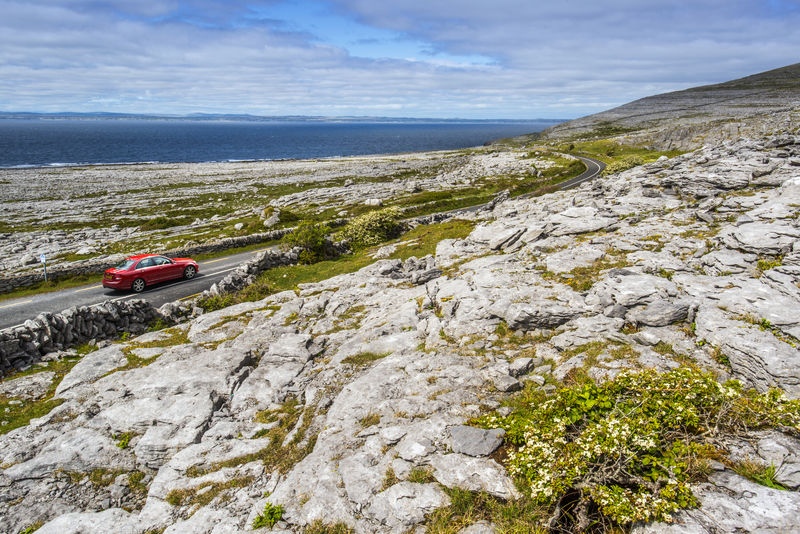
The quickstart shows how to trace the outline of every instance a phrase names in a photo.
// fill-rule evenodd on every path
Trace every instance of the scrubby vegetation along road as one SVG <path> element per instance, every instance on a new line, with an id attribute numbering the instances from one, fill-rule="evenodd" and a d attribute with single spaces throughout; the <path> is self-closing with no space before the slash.
<path id="1" fill-rule="evenodd" d="M 471 150 L 376 157 L 338 158 L 324 160 L 202 164 L 100 166 L 47 169 L 1 169 L 0 180 L 7 185 L 0 192 L 15 192 L 0 199 L 5 207 L 0 220 L 0 274 L 10 276 L 36 268 L 40 254 L 46 254 L 52 269 L 76 263 L 112 261 L 120 255 L 146 251 L 178 249 L 227 237 L 242 236 L 271 229 L 294 226 L 301 220 L 323 222 L 359 215 L 381 204 L 401 207 L 408 217 L 483 203 L 505 188 L 517 194 L 547 186 L 578 173 L 574 161 L 545 150 L 532 154 L 523 147 L 482 147 Z"/>

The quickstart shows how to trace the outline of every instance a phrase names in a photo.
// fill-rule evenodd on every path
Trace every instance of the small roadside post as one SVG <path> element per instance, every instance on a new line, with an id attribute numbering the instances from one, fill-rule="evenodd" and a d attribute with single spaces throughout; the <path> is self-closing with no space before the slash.
<path id="1" fill-rule="evenodd" d="M 46 259 L 46 254 L 42 253 L 39 258 L 41 263 L 42 263 L 44 271 L 44 281 L 47 282 L 47 278 Z"/>

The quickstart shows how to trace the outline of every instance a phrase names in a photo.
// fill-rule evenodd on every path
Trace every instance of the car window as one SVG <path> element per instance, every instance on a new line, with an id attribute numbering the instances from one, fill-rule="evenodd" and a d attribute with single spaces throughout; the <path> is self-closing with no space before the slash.
<path id="1" fill-rule="evenodd" d="M 146 258 L 142 260 L 141 260 L 135 269 L 139 269 L 153 266 L 153 259 L 151 258 Z"/>
<path id="2" fill-rule="evenodd" d="M 154 259 L 155 264 L 158 265 L 163 265 L 172 264 L 171 260 L 165 257 L 158 257 Z"/>
<path id="3" fill-rule="evenodd" d="M 130 268 L 133 265 L 134 261 L 129 259 L 128 259 L 116 266 L 116 269 L 122 270 L 126 270 Z"/>

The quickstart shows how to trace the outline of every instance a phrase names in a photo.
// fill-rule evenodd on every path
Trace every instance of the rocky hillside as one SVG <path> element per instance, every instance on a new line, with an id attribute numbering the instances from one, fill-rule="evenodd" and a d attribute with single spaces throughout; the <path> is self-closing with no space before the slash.
<path id="1" fill-rule="evenodd" d="M 555 140 L 615 136 L 622 142 L 651 145 L 661 150 L 682 149 L 695 149 L 705 144 L 713 144 L 742 137 L 759 137 L 797 128 L 800 124 L 800 63 L 720 84 L 705 86 L 647 97 L 610 110 L 555 126 L 544 132 L 543 139 Z"/>
<path id="2" fill-rule="evenodd" d="M 83 357 L 61 380 L 53 368 L 2 383 L 3 394 L 21 404 L 43 396 L 55 386 L 54 408 L 30 424 L 0 436 L 0 532 L 103 532 L 228 533 L 271 527 L 279 532 L 421 532 L 426 525 L 438 532 L 489 533 L 503 528 L 499 518 L 464 517 L 433 529 L 430 515 L 457 505 L 458 488 L 512 502 L 522 495 L 496 451 L 504 432 L 467 425 L 471 418 L 499 409 L 520 389 L 550 394 L 576 374 L 607 380 L 627 369 L 698 367 L 757 389 L 781 388 L 789 398 L 800 399 L 800 139 L 796 131 L 777 137 L 721 144 L 603 178 L 576 189 L 533 199 L 507 200 L 472 216 L 477 225 L 467 239 L 441 241 L 434 256 L 400 261 L 386 248 L 378 261 L 360 271 L 204 315 L 180 326 L 103 347 Z M 800 442 L 796 427 L 730 435 L 702 481 L 691 485 L 699 507 L 675 514 L 673 524 L 641 524 L 637 532 L 796 532 L 800 506 Z M 772 467 L 772 487 L 757 484 L 731 468 L 746 463 Z"/>

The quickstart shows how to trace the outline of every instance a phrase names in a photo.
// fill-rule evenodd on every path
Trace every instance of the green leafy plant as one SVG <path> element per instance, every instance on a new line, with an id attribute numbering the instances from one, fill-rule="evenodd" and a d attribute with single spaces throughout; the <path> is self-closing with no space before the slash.
<path id="1" fill-rule="evenodd" d="M 129 445 L 131 439 L 135 434 L 129 432 L 125 432 L 114 437 L 117 441 L 116 445 L 121 449 L 127 449 Z"/>
<path id="2" fill-rule="evenodd" d="M 310 221 L 303 221 L 291 232 L 283 237 L 282 242 L 289 247 L 298 247 L 302 249 L 299 255 L 299 262 L 303 264 L 312 264 L 333 256 L 329 248 L 327 237 L 331 230 L 327 225 Z"/>
<path id="3" fill-rule="evenodd" d="M 738 474 L 756 482 L 764 486 L 775 489 L 786 490 L 787 488 L 775 480 L 776 472 L 776 468 L 774 464 L 766 465 L 758 461 L 747 459 L 733 464 L 732 469 Z"/>
<path id="4" fill-rule="evenodd" d="M 364 214 L 357 217 L 345 226 L 339 234 L 340 238 L 347 240 L 352 248 L 359 249 L 379 244 L 383 242 L 400 236 L 404 229 L 404 225 L 399 221 L 401 210 L 395 207 L 390 207 Z"/>
<path id="5" fill-rule="evenodd" d="M 255 517 L 252 524 L 252 529 L 257 529 L 265 527 L 272 527 L 283 517 L 284 510 L 282 505 L 274 505 L 268 502 L 265 505 L 264 510 Z"/>
<path id="6" fill-rule="evenodd" d="M 506 417 L 491 415 L 477 420 L 483 427 L 504 427 L 508 444 L 507 467 L 533 502 L 547 507 L 562 527 L 582 532 L 592 523 L 625 526 L 641 521 L 670 521 L 672 512 L 697 505 L 689 484 L 704 477 L 707 469 L 707 459 L 723 457 L 722 436 L 765 427 L 788 427 L 800 431 L 800 401 L 785 399 L 778 389 L 763 394 L 743 389 L 738 381 L 720 383 L 710 374 L 686 366 L 665 373 L 649 370 L 639 372 L 625 371 L 606 383 L 582 382 L 559 390 L 550 398 L 527 391 L 526 401 Z"/>

